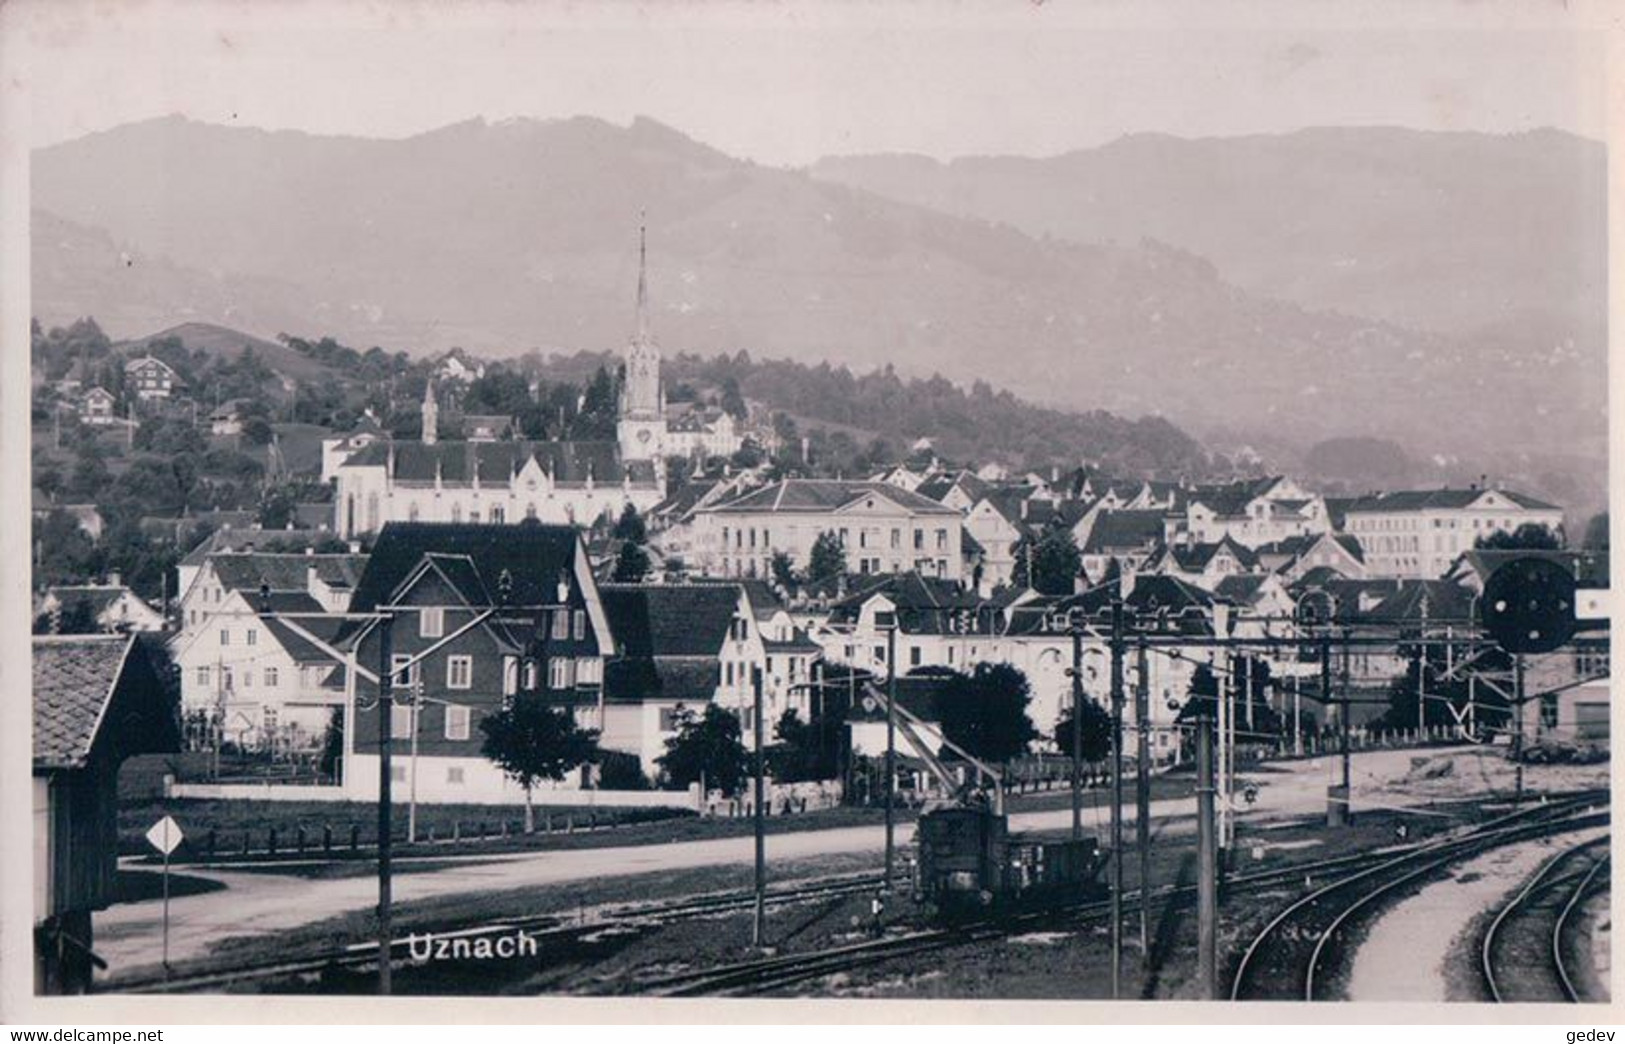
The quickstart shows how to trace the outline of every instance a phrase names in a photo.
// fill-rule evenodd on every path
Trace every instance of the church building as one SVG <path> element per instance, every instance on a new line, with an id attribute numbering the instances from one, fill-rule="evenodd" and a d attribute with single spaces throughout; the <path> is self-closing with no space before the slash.
<path id="1" fill-rule="evenodd" d="M 675 456 L 727 457 L 738 451 L 744 441 L 733 416 L 720 409 L 686 404 L 668 406 L 660 373 L 661 353 L 650 331 L 646 269 L 646 234 L 640 227 L 640 246 L 636 330 L 625 352 L 625 373 L 617 432 L 621 456 L 626 461 L 657 460 Z"/>

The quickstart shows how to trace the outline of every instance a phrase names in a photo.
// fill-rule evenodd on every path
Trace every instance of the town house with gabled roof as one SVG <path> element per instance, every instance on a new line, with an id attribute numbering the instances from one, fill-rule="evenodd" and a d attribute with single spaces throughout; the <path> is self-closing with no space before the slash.
<path id="1" fill-rule="evenodd" d="M 749 737 L 755 725 L 755 678 L 760 674 L 763 685 L 763 733 L 770 743 L 774 725 L 787 707 L 787 690 L 770 691 L 766 671 L 766 646 L 748 597 L 740 585 L 723 583 L 608 585 L 601 587 L 606 611 L 620 654 L 606 666 L 604 729 L 599 743 L 606 749 L 635 755 L 645 776 L 656 777 L 666 741 L 677 733 L 679 715 L 684 709 L 700 716 L 713 701 L 739 717 L 742 735 Z"/>
<path id="2" fill-rule="evenodd" d="M 391 612 L 390 641 L 396 702 L 390 723 L 398 798 L 415 791 L 419 801 L 506 803 L 523 801 L 523 794 L 484 754 L 480 721 L 516 699 L 535 699 L 569 711 L 582 728 L 604 728 L 604 664 L 617 648 L 577 529 L 528 521 L 517 525 L 394 523 L 384 526 L 349 607 L 351 613 Z M 352 766 L 345 779 L 346 793 L 357 799 L 377 799 L 379 729 L 377 699 L 382 637 L 378 621 L 351 623 L 342 646 L 354 659 Z M 588 768 L 545 790 L 574 791 L 591 781 Z"/>

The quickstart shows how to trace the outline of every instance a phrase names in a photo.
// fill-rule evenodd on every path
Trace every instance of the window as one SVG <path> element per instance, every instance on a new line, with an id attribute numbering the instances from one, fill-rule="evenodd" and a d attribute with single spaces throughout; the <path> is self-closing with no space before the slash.
<path id="1" fill-rule="evenodd" d="M 462 520 L 462 505 L 454 502 L 451 511 L 451 521 L 454 523 L 460 523 Z"/>
<path id="2" fill-rule="evenodd" d="M 243 676 L 243 687 L 246 689 L 253 687 L 253 680 L 254 674 L 252 668 L 244 669 Z"/>
<path id="3" fill-rule="evenodd" d="M 463 741 L 469 740 L 471 713 L 470 708 L 462 706 L 446 706 L 445 711 L 444 736 L 446 740 Z"/>
<path id="4" fill-rule="evenodd" d="M 252 628 L 251 628 L 246 631 L 246 644 L 249 646 L 255 646 L 257 643 L 257 630 Z"/>
<path id="5" fill-rule="evenodd" d="M 731 687 L 735 684 L 735 664 L 731 661 L 724 663 L 724 682 L 726 686 Z"/>
<path id="6" fill-rule="evenodd" d="M 391 660 L 392 671 L 391 676 L 393 684 L 399 686 L 410 686 L 417 683 L 420 664 L 416 663 L 406 666 L 412 658 L 410 654 L 397 653 L 392 655 Z"/>
<path id="7" fill-rule="evenodd" d="M 277 687 L 279 683 L 279 675 L 278 668 L 272 666 L 264 668 L 264 686 L 272 688 Z"/>
<path id="8" fill-rule="evenodd" d="M 672 732 L 676 730 L 677 726 L 677 712 L 675 708 L 662 708 L 659 712 L 659 729 L 663 732 Z"/>
<path id="9" fill-rule="evenodd" d="M 444 610 L 439 607 L 423 608 L 419 614 L 419 632 L 421 638 L 441 638 L 444 633 Z"/>
<path id="10" fill-rule="evenodd" d="M 572 661 L 564 657 L 555 657 L 548 660 L 549 680 L 549 687 L 553 689 L 564 689 L 571 686 Z"/>
<path id="11" fill-rule="evenodd" d="M 1559 710 L 1559 697 L 1557 693 L 1546 693 L 1541 696 L 1539 715 L 1541 729 L 1553 729 L 1557 727 Z"/>
<path id="12" fill-rule="evenodd" d="M 493 506 L 490 511 L 490 522 L 497 524 L 502 524 L 505 520 L 505 511 L 503 507 L 499 506 Z"/>
<path id="13" fill-rule="evenodd" d="M 207 687 L 210 683 L 210 668 L 206 666 L 201 666 L 196 669 L 196 681 L 197 685 Z"/>
<path id="14" fill-rule="evenodd" d="M 278 728 L 278 711 L 276 707 L 267 706 L 263 708 L 262 715 L 263 726 L 266 731 L 273 732 Z"/>
<path id="15" fill-rule="evenodd" d="M 412 735 L 412 708 L 408 706 L 400 706 L 396 705 L 391 707 L 391 739 L 410 739 Z"/>
<path id="16" fill-rule="evenodd" d="M 565 640 L 569 638 L 570 614 L 565 608 L 553 612 L 551 637 L 555 640 Z"/>
<path id="17" fill-rule="evenodd" d="M 234 676 L 231 667 L 222 668 L 222 686 L 224 690 L 229 691 L 233 690 L 234 686 Z"/>
<path id="18" fill-rule="evenodd" d="M 874 645 L 874 662 L 882 664 L 886 662 L 886 646 L 882 644 Z"/>
<path id="19" fill-rule="evenodd" d="M 524 664 L 523 675 L 523 687 L 527 690 L 533 690 L 537 688 L 538 680 L 538 663 L 534 660 L 526 660 Z"/>
<path id="20" fill-rule="evenodd" d="M 910 665 L 916 667 L 922 665 L 923 654 L 923 650 L 917 646 L 910 649 Z"/>
<path id="21" fill-rule="evenodd" d="M 219 633 L 219 644 L 222 646 L 229 646 L 230 642 L 230 632 L 226 629 L 222 629 Z"/>
<path id="22" fill-rule="evenodd" d="M 503 656 L 503 696 L 512 696 L 517 693 L 519 681 L 519 668 L 517 656 Z"/>
<path id="23" fill-rule="evenodd" d="M 901 548 L 901 529 L 893 528 L 890 532 L 890 547 L 894 550 Z"/>
<path id="24" fill-rule="evenodd" d="M 603 681 L 603 661 L 598 658 L 589 657 L 578 659 L 576 663 L 576 680 L 578 685 L 601 685 Z"/>
<path id="25" fill-rule="evenodd" d="M 915 529 L 913 532 L 914 548 L 917 550 L 923 550 L 925 545 L 925 534 L 923 529 Z"/>
<path id="26" fill-rule="evenodd" d="M 948 533 L 946 529 L 938 529 L 936 532 L 936 546 L 937 550 L 945 550 L 947 546 Z"/>
<path id="27" fill-rule="evenodd" d="M 464 782 L 464 769 L 459 766 L 448 766 L 446 776 L 446 782 L 450 785 L 462 785 Z"/>
<path id="28" fill-rule="evenodd" d="M 406 780 L 406 766 L 399 764 L 391 764 L 391 781 L 397 783 L 404 783 Z"/>
<path id="29" fill-rule="evenodd" d="M 454 655 L 447 658 L 447 687 L 453 689 L 469 689 L 472 685 L 472 657 L 467 655 Z"/>
<path id="30" fill-rule="evenodd" d="M 573 613 L 573 638 L 577 641 L 581 641 L 585 639 L 586 635 L 586 614 L 584 610 L 575 610 Z"/>

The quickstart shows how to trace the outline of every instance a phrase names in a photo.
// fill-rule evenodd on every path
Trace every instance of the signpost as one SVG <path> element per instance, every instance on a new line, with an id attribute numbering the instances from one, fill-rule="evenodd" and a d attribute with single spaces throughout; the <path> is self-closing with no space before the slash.
<path id="1" fill-rule="evenodd" d="M 166 815 L 152 826 L 146 834 L 147 841 L 163 856 L 162 877 L 163 911 L 162 920 L 162 962 L 166 981 L 170 975 L 169 952 L 169 860 L 171 854 L 184 838 L 181 828 L 172 817 Z"/>

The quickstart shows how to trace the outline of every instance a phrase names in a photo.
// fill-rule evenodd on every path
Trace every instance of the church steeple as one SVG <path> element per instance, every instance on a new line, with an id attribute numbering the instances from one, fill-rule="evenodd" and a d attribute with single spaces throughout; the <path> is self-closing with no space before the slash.
<path id="1" fill-rule="evenodd" d="M 640 211 L 639 246 L 639 265 L 636 312 L 636 340 L 643 343 L 649 339 L 649 331 L 647 311 L 646 248 L 646 226 L 643 213 Z"/>
<path id="2" fill-rule="evenodd" d="M 438 407 L 434 394 L 432 376 L 426 384 L 424 400 L 422 406 L 422 442 L 426 445 L 434 445 L 437 440 L 438 416 Z"/>
<path id="3" fill-rule="evenodd" d="M 660 351 L 650 331 L 647 267 L 647 245 L 646 224 L 640 221 L 639 236 L 639 259 L 635 332 L 628 345 L 625 358 L 626 372 L 622 403 L 623 418 L 657 419 L 662 413 L 660 370 Z"/>

